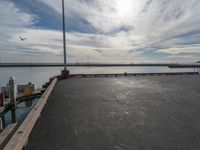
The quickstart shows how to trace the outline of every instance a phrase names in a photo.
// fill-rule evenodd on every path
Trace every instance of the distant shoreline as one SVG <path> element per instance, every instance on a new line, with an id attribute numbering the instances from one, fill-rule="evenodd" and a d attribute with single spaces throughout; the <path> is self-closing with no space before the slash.
<path id="1" fill-rule="evenodd" d="M 72 67 L 126 67 L 130 66 L 145 67 L 161 67 L 178 68 L 200 68 L 200 64 L 182 64 L 164 63 L 132 63 L 128 64 L 112 63 L 108 64 L 110 63 L 68 63 L 67 66 Z M 61 67 L 65 65 L 62 63 L 0 63 L 0 67 Z"/>

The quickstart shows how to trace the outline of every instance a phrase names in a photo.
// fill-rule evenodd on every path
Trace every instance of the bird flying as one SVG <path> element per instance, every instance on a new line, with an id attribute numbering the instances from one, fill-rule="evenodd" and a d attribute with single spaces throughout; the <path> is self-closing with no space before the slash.
<path id="1" fill-rule="evenodd" d="M 19 37 L 21 41 L 23 41 L 27 39 L 28 38 L 22 38 L 20 35 Z"/>

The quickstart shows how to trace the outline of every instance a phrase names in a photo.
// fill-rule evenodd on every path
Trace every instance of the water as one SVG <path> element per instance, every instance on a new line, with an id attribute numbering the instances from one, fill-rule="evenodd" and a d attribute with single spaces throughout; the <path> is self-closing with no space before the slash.
<path id="1" fill-rule="evenodd" d="M 30 100 L 32 99 L 28 100 L 24 102 L 22 102 L 16 105 L 16 108 L 9 109 L 8 111 L 0 114 L 0 132 L 4 130 L 2 129 L 5 129 L 9 124 L 14 123 L 20 123 L 24 120 L 27 115 L 31 110 L 33 106 L 34 106 L 38 99 L 36 99 Z"/>
<path id="2" fill-rule="evenodd" d="M 47 82 L 50 77 L 57 75 L 59 75 L 63 67 L 27 67 L 15 68 L 11 68 L 7 67 L 9 68 L 0 68 L 0 86 L 5 85 L 7 84 L 10 76 L 15 76 L 17 84 L 22 84 L 30 82 L 36 84 L 36 87 L 39 88 L 46 82 Z M 172 72 L 194 72 L 194 69 L 171 69 L 167 67 L 69 67 L 68 70 L 69 68 L 71 74 L 77 74 L 81 73 L 85 74 L 90 73 L 125 73 L 123 72 L 132 73 L 143 73 Z"/>

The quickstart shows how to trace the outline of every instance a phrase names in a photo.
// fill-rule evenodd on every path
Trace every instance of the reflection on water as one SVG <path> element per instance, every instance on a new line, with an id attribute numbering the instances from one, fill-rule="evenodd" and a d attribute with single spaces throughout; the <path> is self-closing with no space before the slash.
<path id="1" fill-rule="evenodd" d="M 11 111 L 11 121 L 12 123 L 16 123 L 16 112 L 15 108 L 12 108 Z"/>
<path id="2" fill-rule="evenodd" d="M 35 104 L 37 100 L 38 99 L 34 99 L 32 100 L 28 100 L 24 102 L 22 102 L 18 104 L 17 104 L 15 108 L 12 108 L 3 113 L 0 114 L 0 132 L 8 126 L 9 124 L 14 123 L 21 123 L 25 118 Z"/>
<path id="3" fill-rule="evenodd" d="M 33 100 L 28 100 L 30 101 L 25 101 L 25 106 L 27 107 L 31 107 L 33 102 L 31 101 Z"/>

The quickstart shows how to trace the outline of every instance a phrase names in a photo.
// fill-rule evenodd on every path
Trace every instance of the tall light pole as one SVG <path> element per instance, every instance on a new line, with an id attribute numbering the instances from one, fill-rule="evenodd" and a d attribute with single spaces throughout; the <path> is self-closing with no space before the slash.
<path id="1" fill-rule="evenodd" d="M 62 70 L 61 77 L 63 79 L 68 79 L 70 77 L 69 72 L 69 70 L 67 70 L 66 55 L 66 44 L 65 29 L 65 13 L 64 4 L 64 0 L 62 0 L 62 17 L 63 31 L 63 43 L 64 57 L 64 70 Z"/>
<path id="2" fill-rule="evenodd" d="M 67 70 L 66 57 L 66 43 L 65 30 L 65 15 L 64 4 L 64 0 L 62 0 L 62 16 L 63 30 L 63 43 L 64 57 L 64 70 Z"/>

